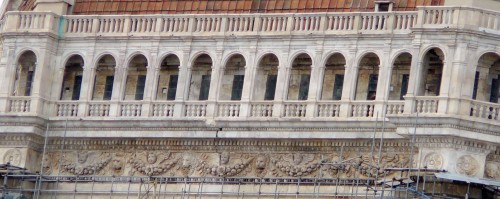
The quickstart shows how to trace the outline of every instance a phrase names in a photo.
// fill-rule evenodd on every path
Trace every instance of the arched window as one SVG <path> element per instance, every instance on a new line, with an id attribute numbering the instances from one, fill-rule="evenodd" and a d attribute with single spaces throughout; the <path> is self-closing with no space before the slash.
<path id="1" fill-rule="evenodd" d="M 138 54 L 133 57 L 130 62 L 128 66 L 125 91 L 124 94 L 124 100 L 143 100 L 144 96 L 144 92 L 146 84 L 146 78 L 148 62 L 145 56 L 141 54 Z"/>
<path id="2" fill-rule="evenodd" d="M 114 80 L 115 72 L 116 62 L 113 56 L 109 55 L 103 55 L 99 60 L 97 64 L 94 80 L 94 84 L 93 91 L 92 100 L 111 100 L 113 89 Z"/>
<path id="3" fill-rule="evenodd" d="M 212 60 L 210 56 L 206 54 L 199 55 L 194 61 L 191 72 L 191 76 L 189 90 L 189 100 L 207 100 L 209 95 L 212 68 L 213 64 Z"/>
<path id="4" fill-rule="evenodd" d="M 290 77 L 289 82 L 287 100 L 308 100 L 309 86 L 311 74 L 312 59 L 308 54 L 302 53 L 296 57 L 292 63 L 292 66 L 290 72 Z"/>
<path id="5" fill-rule="evenodd" d="M 443 51 L 437 48 L 433 48 L 425 54 L 422 66 L 420 69 L 420 83 L 416 92 L 416 96 L 439 96 L 441 84 L 443 69 L 443 64 L 444 56 Z"/>
<path id="6" fill-rule="evenodd" d="M 500 91 L 500 55 L 495 53 L 486 53 L 480 57 L 476 71 L 474 85 L 473 94 L 472 98 L 477 100 L 490 102 L 495 103 L 499 103 Z"/>
<path id="7" fill-rule="evenodd" d="M 253 98 L 255 100 L 274 100 L 276 88 L 278 71 L 279 61 L 276 55 L 272 54 L 267 54 L 261 58 L 259 62 L 256 74 L 256 77 L 254 85 Z"/>
<path id="8" fill-rule="evenodd" d="M 84 62 L 83 58 L 79 55 L 72 55 L 68 60 L 65 65 L 64 74 L 61 92 L 60 96 L 60 100 L 80 100 L 80 94 L 82 83 L 83 70 Z"/>
<path id="9" fill-rule="evenodd" d="M 24 51 L 17 61 L 15 80 L 14 85 L 12 93 L 13 96 L 31 96 L 32 92 L 34 77 L 35 77 L 36 65 L 37 59 L 35 53 L 31 51 Z"/>
<path id="10" fill-rule="evenodd" d="M 355 100 L 374 100 L 376 99 L 378 79 L 380 60 L 376 54 L 372 53 L 367 53 L 369 54 L 364 55 L 361 60 L 359 64 L 356 87 Z"/>
<path id="11" fill-rule="evenodd" d="M 156 96 L 156 100 L 175 100 L 177 91 L 178 79 L 180 62 L 179 58 L 175 55 L 172 54 L 165 57 L 162 61 L 160 66 L 158 84 Z"/>
<path id="12" fill-rule="evenodd" d="M 321 97 L 322 100 L 341 100 L 343 88 L 345 69 L 346 61 L 343 55 L 339 53 L 335 53 L 329 57 L 326 63 L 325 62 L 324 74 Z"/>
<path id="13" fill-rule="evenodd" d="M 389 100 L 404 100 L 404 96 L 406 95 L 408 89 L 409 81 L 410 68 L 411 68 L 412 55 L 408 53 L 401 53 L 395 60 L 393 64 L 390 82 L 389 91 Z"/>
<path id="14" fill-rule="evenodd" d="M 236 54 L 231 56 L 231 58 L 227 62 L 225 66 L 220 87 L 219 98 L 221 100 L 241 100 L 242 93 L 244 80 L 245 68 L 246 62 L 244 57 L 240 54 Z"/>

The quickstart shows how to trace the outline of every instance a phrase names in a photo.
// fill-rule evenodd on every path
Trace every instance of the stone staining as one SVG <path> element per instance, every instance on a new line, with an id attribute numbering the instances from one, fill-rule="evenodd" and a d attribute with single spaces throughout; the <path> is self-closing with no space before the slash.
<path id="1" fill-rule="evenodd" d="M 171 169 L 177 163 L 178 159 L 174 158 L 171 153 L 159 153 L 159 154 L 152 152 L 143 152 L 145 153 L 136 154 L 136 156 L 130 159 L 128 162 L 132 167 L 134 171 L 136 171 L 147 176 L 160 175 L 165 173 Z"/>
<path id="2" fill-rule="evenodd" d="M 279 177 L 283 176 L 296 177 L 303 177 L 308 176 L 312 174 L 321 168 L 321 162 L 318 160 L 316 160 L 316 156 L 313 154 L 285 154 L 287 155 L 282 155 L 272 161 L 275 167 L 272 171 L 274 176 Z"/>
<path id="3" fill-rule="evenodd" d="M 227 151 L 220 154 L 219 161 L 219 165 L 214 165 L 210 163 L 215 158 L 211 158 L 206 154 L 202 155 L 201 159 L 206 159 L 199 164 L 198 170 L 201 175 L 208 175 L 222 177 L 229 177 L 238 175 L 245 171 L 252 161 L 253 158 L 243 154 L 240 158 L 234 158 L 234 160 L 230 162 L 230 155 Z"/>
<path id="4" fill-rule="evenodd" d="M 369 54 L 364 55 L 360 62 L 358 70 L 356 90 L 355 96 L 355 100 L 376 100 L 376 94 L 378 79 L 380 60 L 376 54 L 372 53 L 367 53 Z"/>
<path id="5" fill-rule="evenodd" d="M 110 164 L 110 171 L 109 173 L 115 176 L 119 176 L 123 175 L 125 168 L 125 163 L 126 163 L 125 159 L 126 155 L 122 153 L 116 153 L 113 158 Z"/>
<path id="6" fill-rule="evenodd" d="M 425 156 L 423 163 L 425 164 L 423 166 L 428 168 L 429 169 L 441 169 L 443 164 L 443 159 L 441 155 L 437 153 L 433 152 L 430 153 Z"/>
<path id="7" fill-rule="evenodd" d="M 287 99 L 290 100 L 307 100 L 308 96 L 308 92 L 311 73 L 312 61 L 308 54 L 302 53 L 295 58 L 290 69 L 289 81 Z"/>
<path id="8" fill-rule="evenodd" d="M 110 55 L 104 55 L 98 62 L 98 63 L 95 74 L 95 79 L 93 91 L 92 100 L 110 100 L 111 96 L 112 89 L 115 72 L 116 62 L 114 58 Z M 106 87 L 111 88 L 110 90 L 106 90 Z"/>
<path id="9" fill-rule="evenodd" d="M 87 152 L 84 151 L 76 153 L 66 153 L 63 157 L 62 170 L 68 173 L 75 175 L 95 175 L 99 174 L 102 169 L 108 165 L 111 160 L 111 156 L 107 153 Z"/>
<path id="10" fill-rule="evenodd" d="M 22 156 L 20 150 L 18 149 L 10 149 L 4 154 L 3 161 L 5 164 L 10 163 L 11 165 L 18 166 L 20 165 Z"/>
<path id="11" fill-rule="evenodd" d="M 208 92 L 210 85 L 206 85 L 205 84 L 203 88 L 202 82 L 204 76 L 207 81 L 211 79 L 212 70 L 213 64 L 212 60 L 210 56 L 206 54 L 203 54 L 198 56 L 195 60 L 191 69 L 191 76 L 189 88 L 189 100 L 195 101 L 200 100 L 207 100 Z M 210 84 L 210 81 L 204 82 Z M 201 99 L 200 97 L 201 94 Z"/>
<path id="12" fill-rule="evenodd" d="M 193 174 L 194 169 L 196 166 L 196 159 L 197 159 L 194 154 L 190 153 L 185 153 L 183 154 L 182 155 L 181 162 L 178 166 L 178 170 L 181 175 L 185 176 L 189 176 Z"/>
<path id="13" fill-rule="evenodd" d="M 456 169 L 457 173 L 469 176 L 474 176 L 477 172 L 479 168 L 479 164 L 475 158 L 474 158 L 470 155 L 465 155 L 458 158 L 456 165 Z"/>

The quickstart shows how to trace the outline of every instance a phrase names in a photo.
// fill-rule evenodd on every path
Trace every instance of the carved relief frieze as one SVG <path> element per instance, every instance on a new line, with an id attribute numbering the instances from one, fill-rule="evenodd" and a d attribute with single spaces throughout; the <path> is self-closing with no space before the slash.
<path id="1" fill-rule="evenodd" d="M 111 157 L 109 153 L 99 152 L 95 152 L 80 151 L 76 152 L 69 152 L 64 154 L 62 158 L 61 167 L 64 172 L 75 175 L 96 175 L 100 174 L 104 167 L 108 165 L 111 160 Z"/>
<path id="2" fill-rule="evenodd" d="M 379 175 L 379 176 L 384 174 L 389 175 L 393 173 L 386 170 L 386 168 L 403 168 L 409 166 L 409 158 L 403 155 L 397 154 L 387 154 L 379 156 L 374 154 L 372 159 L 370 154 L 366 154 L 361 156 L 359 160 L 360 162 L 360 166 L 359 171 L 363 176 L 372 177 Z"/>
<path id="3" fill-rule="evenodd" d="M 155 152 L 149 151 L 151 152 L 144 152 L 136 153 L 128 162 L 132 167 L 132 176 L 136 171 L 144 175 L 150 176 L 157 175 L 161 175 L 165 173 L 174 167 L 178 160 L 175 156 L 174 158 L 171 152 Z"/>
<path id="4" fill-rule="evenodd" d="M 488 161 L 486 162 L 485 171 L 485 175 L 483 175 L 487 178 L 494 179 L 500 179 L 500 163 L 498 162 Z"/>
<path id="5" fill-rule="evenodd" d="M 223 152 L 217 155 L 211 154 L 202 154 L 200 158 L 201 160 L 198 169 L 201 175 L 209 175 L 213 176 L 226 177 L 235 176 L 246 173 L 246 171 L 253 159 L 254 158 L 246 154 L 238 155 L 232 154 L 232 155 L 228 152 Z M 214 164 L 214 162 L 218 159 L 218 164 Z"/>
<path id="6" fill-rule="evenodd" d="M 315 154 L 307 154 L 296 153 L 292 154 L 279 155 L 272 160 L 274 167 L 272 170 L 272 175 L 279 177 L 283 176 L 292 177 L 301 177 L 308 176 L 314 173 L 320 169 L 321 165 L 321 160 L 318 159 Z"/>

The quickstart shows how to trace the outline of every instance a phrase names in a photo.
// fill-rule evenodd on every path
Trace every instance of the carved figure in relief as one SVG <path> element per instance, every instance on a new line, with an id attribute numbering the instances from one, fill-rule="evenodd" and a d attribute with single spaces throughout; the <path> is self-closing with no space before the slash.
<path id="1" fill-rule="evenodd" d="M 160 153 L 158 154 L 154 152 L 143 152 L 145 153 L 136 154 L 136 156 L 130 159 L 129 162 L 133 169 L 135 171 L 148 176 L 159 175 L 163 174 L 170 170 L 178 161 L 176 158 L 172 157 L 172 153 Z"/>
<path id="2" fill-rule="evenodd" d="M 3 161 L 6 165 L 6 163 L 10 163 L 10 164 L 15 166 L 19 166 L 21 162 L 21 153 L 19 149 L 9 149 L 5 154 L 3 158 Z"/>
<path id="3" fill-rule="evenodd" d="M 315 161 L 315 154 L 287 154 L 285 155 L 281 155 L 274 159 L 273 163 L 275 167 L 272 171 L 274 176 L 280 176 L 284 175 L 294 177 L 300 177 L 309 175 L 320 169 L 321 165 L 320 161 Z"/>
<path id="4" fill-rule="evenodd" d="M 474 158 L 470 155 L 465 155 L 458 158 L 456 165 L 456 169 L 459 174 L 467 175 L 468 176 L 472 176 L 476 174 L 479 167 L 479 164 L 475 158 Z"/>
<path id="5" fill-rule="evenodd" d="M 82 152 L 72 153 L 67 153 L 63 155 L 62 168 L 63 171 L 76 175 L 92 175 L 97 174 L 111 161 L 111 157 L 108 153 L 104 153 L 90 152 L 82 151 Z"/>
<path id="6" fill-rule="evenodd" d="M 496 162 L 487 162 L 486 166 L 485 167 L 485 176 L 486 178 L 499 179 L 500 177 L 500 164 Z"/>
<path id="7" fill-rule="evenodd" d="M 194 169 L 193 169 L 195 166 L 195 161 L 192 153 L 186 153 L 182 154 L 182 161 L 180 165 L 179 164 L 178 169 L 182 175 L 187 176 L 191 175 Z"/>
<path id="8" fill-rule="evenodd" d="M 113 175 L 118 176 L 123 175 L 125 167 L 125 161 L 124 159 L 125 155 L 121 153 L 116 153 L 113 158 L 111 162 L 110 169 L 110 173 Z"/>
<path id="9" fill-rule="evenodd" d="M 268 159 L 267 156 L 263 155 L 258 155 L 255 161 L 255 167 L 256 175 L 260 177 L 266 176 L 267 170 L 266 168 Z"/>
<path id="10" fill-rule="evenodd" d="M 228 152 L 224 152 L 219 155 L 219 165 L 210 164 L 210 159 L 208 155 L 201 155 L 204 160 L 200 162 L 200 166 L 198 167 L 198 171 L 203 175 L 208 175 L 224 177 L 235 176 L 242 173 L 249 165 L 253 158 L 246 156 L 248 155 L 243 155 L 239 157 L 230 158 L 230 154 Z"/>
<path id="11" fill-rule="evenodd" d="M 324 170 L 329 171 L 333 178 L 334 177 L 343 173 L 348 177 L 351 177 L 353 173 L 354 175 L 355 169 L 355 167 L 357 167 L 359 163 L 358 159 L 356 158 L 349 158 L 349 154 L 343 154 L 341 158 L 340 155 L 334 155 L 331 160 L 326 159 L 325 161 L 329 162 L 323 167 Z"/>

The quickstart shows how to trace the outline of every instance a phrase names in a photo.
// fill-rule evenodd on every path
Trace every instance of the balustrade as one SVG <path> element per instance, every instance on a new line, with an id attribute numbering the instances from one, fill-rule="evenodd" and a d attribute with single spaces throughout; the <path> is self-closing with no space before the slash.
<path id="1" fill-rule="evenodd" d="M 153 109 L 152 116 L 155 117 L 173 117 L 174 115 L 174 108 L 175 104 L 171 102 L 154 102 L 153 105 Z"/>
<path id="2" fill-rule="evenodd" d="M 187 102 L 185 103 L 185 107 L 184 116 L 187 117 L 198 118 L 202 117 L 206 117 L 207 105 L 205 102 Z"/>
<path id="3" fill-rule="evenodd" d="M 218 102 L 217 105 L 217 116 L 220 117 L 239 117 L 240 111 L 240 103 L 238 102 Z"/>
<path id="4" fill-rule="evenodd" d="M 109 102 L 90 102 L 89 105 L 88 116 L 93 117 L 109 117 L 110 115 L 110 109 L 111 103 Z"/>
<path id="5" fill-rule="evenodd" d="M 483 102 L 473 100 L 472 99 L 470 103 L 471 109 L 470 116 L 472 117 L 497 121 L 499 121 L 500 115 L 500 104 L 493 103 Z"/>
<path id="6" fill-rule="evenodd" d="M 416 112 L 421 113 L 428 114 L 432 114 L 437 113 L 439 100 L 438 97 L 420 96 L 419 97 L 415 97 L 416 107 Z"/>
<path id="7" fill-rule="evenodd" d="M 16 113 L 29 113 L 31 110 L 30 105 L 31 107 L 31 98 L 29 97 L 11 97 L 9 100 L 9 112 Z"/>
<path id="8" fill-rule="evenodd" d="M 250 107 L 250 117 L 264 117 L 264 118 L 273 116 L 273 102 L 252 102 Z"/>
<path id="9" fill-rule="evenodd" d="M 117 15 L 89 15 L 85 16 L 75 15 L 63 16 L 64 21 L 62 29 L 66 36 L 81 36 L 81 33 L 101 33 L 100 36 L 120 35 L 120 33 L 139 33 L 143 34 L 158 33 L 169 33 L 169 35 L 187 35 L 184 33 L 204 33 L 199 35 L 220 35 L 225 32 L 229 33 L 274 34 L 307 34 L 311 32 L 322 31 L 326 34 L 384 34 L 388 33 L 397 34 L 409 34 L 414 27 L 435 28 L 458 27 L 459 18 L 474 18 L 478 23 L 460 27 L 474 30 L 500 30 L 500 12 L 464 7 L 452 7 L 436 6 L 434 7 L 418 7 L 419 11 L 399 12 L 387 12 L 381 13 L 375 12 L 328 13 L 286 14 L 252 14 L 206 15 L 202 14 L 196 15 L 177 15 L 173 16 L 161 15 L 135 15 L 131 16 Z M 16 25 L 4 27 L 4 31 L 9 32 L 46 29 L 57 30 L 57 16 L 51 13 L 41 12 L 8 12 L 6 20 L 6 25 L 13 21 Z"/>
<path id="10" fill-rule="evenodd" d="M 351 116 L 354 117 L 373 117 L 374 113 L 375 103 L 374 101 L 353 101 L 351 105 L 352 111 Z"/>
<path id="11" fill-rule="evenodd" d="M 77 117 L 78 115 L 79 103 L 77 102 L 65 102 L 61 101 L 56 103 L 56 111 L 57 109 L 56 116 L 59 117 Z"/>
<path id="12" fill-rule="evenodd" d="M 404 101 L 388 101 L 385 108 L 386 114 L 387 115 L 400 115 L 404 113 Z"/>
<path id="13" fill-rule="evenodd" d="M 341 103 L 339 102 L 321 102 L 317 104 L 317 117 L 326 118 L 339 117 Z"/>
<path id="14" fill-rule="evenodd" d="M 305 117 L 306 115 L 306 113 L 307 103 L 303 102 L 285 102 L 284 104 L 284 108 L 282 117 Z"/>
<path id="15" fill-rule="evenodd" d="M 120 116 L 125 117 L 140 117 L 142 113 L 142 103 L 138 102 L 123 102 L 120 107 Z"/>

